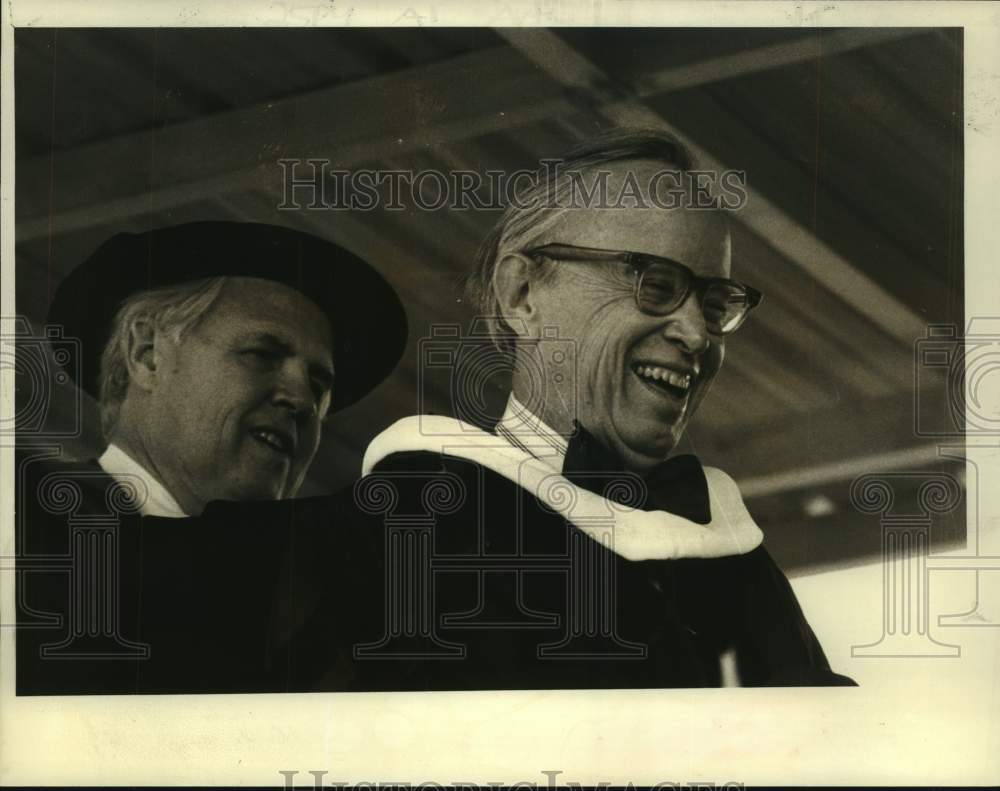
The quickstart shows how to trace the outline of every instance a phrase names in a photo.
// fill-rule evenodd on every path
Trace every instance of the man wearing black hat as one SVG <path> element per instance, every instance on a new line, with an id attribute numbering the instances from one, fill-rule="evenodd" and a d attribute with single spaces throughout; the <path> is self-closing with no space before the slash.
<path id="1" fill-rule="evenodd" d="M 318 447 L 320 425 L 328 410 L 342 408 L 368 392 L 393 369 L 406 338 L 405 317 L 396 295 L 374 270 L 345 250 L 301 232 L 264 224 L 203 222 L 113 237 L 62 283 L 50 310 L 49 322 L 81 341 L 81 386 L 98 398 L 109 451 L 99 461 L 105 469 L 143 470 L 143 480 L 153 486 L 147 511 L 166 516 L 197 515 L 210 500 L 283 499 L 295 494 Z"/>
<path id="2" fill-rule="evenodd" d="M 341 558 L 356 562 L 363 548 L 352 544 L 349 494 L 283 505 L 295 496 L 316 453 L 325 415 L 362 397 L 391 371 L 406 344 L 406 318 L 396 294 L 372 268 L 345 250 L 304 233 L 262 224 L 205 222 L 112 237 L 62 283 L 52 303 L 48 322 L 81 341 L 66 369 L 79 373 L 78 385 L 98 398 L 107 447 L 95 462 L 28 464 L 18 535 L 23 574 L 19 574 L 18 693 L 258 691 L 287 688 L 292 658 L 279 654 L 296 618 L 310 607 L 311 584 Z M 336 544 L 328 537 L 332 524 L 341 526 Z"/>

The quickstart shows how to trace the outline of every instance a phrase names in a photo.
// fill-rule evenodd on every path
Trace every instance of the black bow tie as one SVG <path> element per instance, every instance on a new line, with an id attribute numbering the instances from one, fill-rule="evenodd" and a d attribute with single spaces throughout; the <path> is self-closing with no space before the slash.
<path id="1" fill-rule="evenodd" d="M 702 524 L 709 524 L 711 517 L 707 484 L 702 466 L 696 456 L 688 454 L 670 458 L 643 476 L 648 491 L 646 502 L 641 506 L 646 510 L 663 510 Z M 563 476 L 578 486 L 603 495 L 606 487 L 625 469 L 619 457 L 600 443 L 583 427 L 576 423 L 576 432 L 569 442 L 563 465 Z"/>

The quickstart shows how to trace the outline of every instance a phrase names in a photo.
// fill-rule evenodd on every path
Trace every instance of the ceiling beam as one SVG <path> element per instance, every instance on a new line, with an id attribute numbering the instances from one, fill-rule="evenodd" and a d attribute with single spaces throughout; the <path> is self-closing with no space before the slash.
<path id="1" fill-rule="evenodd" d="M 806 412 L 782 414 L 738 430 L 717 431 L 701 412 L 692 419 L 679 450 L 698 454 L 706 463 L 724 468 L 739 483 L 746 496 L 762 496 L 780 491 L 816 486 L 851 477 L 867 470 L 906 469 L 927 462 L 941 443 L 918 433 L 918 412 L 921 424 L 948 425 L 948 392 L 945 377 L 928 370 L 911 397 L 901 400 L 900 395 L 846 399 L 827 407 Z"/>
<path id="2" fill-rule="evenodd" d="M 151 211 L 161 211 L 202 199 L 252 189 L 280 192 L 282 173 L 275 163 L 278 158 L 330 156 L 338 167 L 350 167 L 426 147 L 474 137 L 588 109 L 619 125 L 657 126 L 686 140 L 702 167 L 722 171 L 725 167 L 639 99 L 692 76 L 661 74 L 640 78 L 638 89 L 619 84 L 553 32 L 543 29 L 510 29 L 498 31 L 512 46 L 491 48 L 434 63 L 153 130 L 132 133 L 18 164 L 18 239 L 19 243 L 126 219 Z M 895 338 L 909 342 L 924 334 L 924 322 L 912 311 L 763 196 L 749 188 L 747 204 L 735 217 L 828 289 Z M 700 80 L 721 79 L 737 68 L 765 68 L 815 56 L 815 43 L 751 50 L 742 66 L 732 59 L 700 66 Z M 885 40 L 882 32 L 842 31 L 823 37 L 836 52 Z M 134 162 L 134 168 L 107 167 L 107 162 Z M 894 31 L 884 36 L 906 35 L 909 31 Z"/>
<path id="3" fill-rule="evenodd" d="M 746 477 L 737 482 L 744 498 L 749 499 L 768 496 L 790 491 L 811 489 L 843 481 L 850 481 L 862 475 L 871 473 L 907 471 L 917 467 L 940 464 L 942 460 L 939 443 L 924 443 L 897 450 L 863 455 L 832 462 L 810 465 L 766 475 Z"/>
<path id="4" fill-rule="evenodd" d="M 565 88 L 507 46 L 497 46 L 442 61 L 154 129 L 130 133 L 17 163 L 17 238 L 20 243 L 130 218 L 149 211 L 164 211 L 179 205 L 249 189 L 281 193 L 283 173 L 276 163 L 279 158 L 330 157 L 334 167 L 347 168 L 422 149 L 523 126 L 578 109 Z"/>
<path id="5" fill-rule="evenodd" d="M 787 258 L 802 268 L 818 282 L 849 304 L 893 337 L 910 343 L 925 334 L 926 325 L 914 312 L 748 184 L 746 204 L 732 217 L 736 222 L 744 224 Z M 534 28 L 517 28 L 498 31 L 512 46 L 568 88 L 592 97 L 592 109 L 615 125 L 659 128 L 675 136 L 688 146 L 701 169 L 722 172 L 735 169 L 717 159 L 655 111 L 643 103 L 630 86 L 621 85 L 564 40 L 550 30 Z"/>
<path id="6" fill-rule="evenodd" d="M 666 92 L 692 88 L 767 70 L 809 61 L 904 38 L 924 32 L 920 29 L 894 28 L 852 28 L 808 35 L 788 41 L 743 50 L 739 52 L 710 58 L 692 63 L 651 70 L 638 76 L 634 82 L 635 96 L 643 98 Z"/>

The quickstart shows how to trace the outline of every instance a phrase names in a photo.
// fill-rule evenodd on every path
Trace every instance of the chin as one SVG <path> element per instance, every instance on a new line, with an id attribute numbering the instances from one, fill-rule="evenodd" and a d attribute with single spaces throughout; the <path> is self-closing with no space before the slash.
<path id="1" fill-rule="evenodd" d="M 233 488 L 231 495 L 228 499 L 240 501 L 253 500 L 277 500 L 282 498 L 283 484 L 277 483 L 272 479 L 242 481 L 239 486 Z"/>
<path id="2" fill-rule="evenodd" d="M 679 424 L 667 424 L 661 421 L 648 420 L 629 428 L 620 434 L 621 439 L 635 452 L 650 456 L 664 458 L 674 447 L 683 429 Z"/>
<path id="3" fill-rule="evenodd" d="M 632 471 L 641 473 L 655 466 L 665 460 L 676 443 L 672 437 L 666 437 L 663 441 L 651 442 L 648 434 L 627 439 L 622 437 L 617 438 L 615 450 L 624 461 L 626 468 Z"/>

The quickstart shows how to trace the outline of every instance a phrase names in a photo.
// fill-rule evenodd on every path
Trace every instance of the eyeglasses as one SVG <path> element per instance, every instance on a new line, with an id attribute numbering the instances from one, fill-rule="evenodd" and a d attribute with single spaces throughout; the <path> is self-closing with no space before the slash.
<path id="1" fill-rule="evenodd" d="M 702 310 L 709 332 L 718 335 L 727 335 L 739 329 L 752 309 L 764 299 L 762 293 L 751 287 L 729 279 L 699 277 L 688 267 L 671 259 L 637 252 L 615 251 L 553 243 L 526 251 L 529 256 L 576 262 L 622 262 L 632 267 L 635 275 L 634 295 L 637 307 L 645 314 L 655 316 L 666 316 L 681 306 L 693 290 L 699 297 Z"/>

